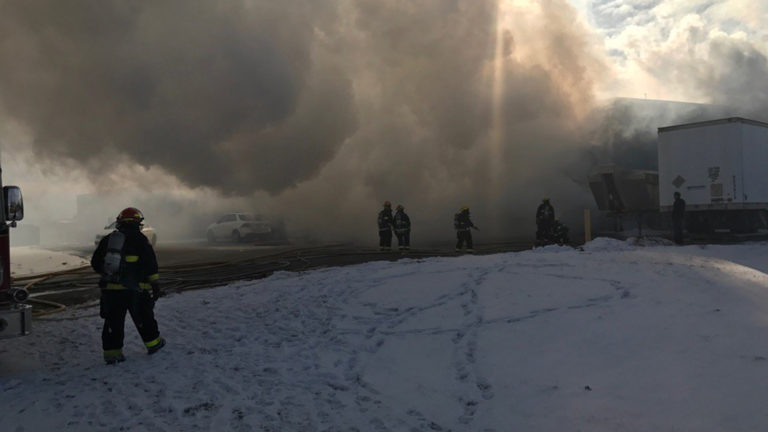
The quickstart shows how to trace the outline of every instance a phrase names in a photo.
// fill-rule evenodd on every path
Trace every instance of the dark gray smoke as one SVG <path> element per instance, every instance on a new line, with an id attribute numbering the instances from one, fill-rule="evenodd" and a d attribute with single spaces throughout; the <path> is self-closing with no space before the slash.
<path id="1" fill-rule="evenodd" d="M 680 124 L 710 120 L 737 115 L 736 111 L 728 106 L 626 98 L 620 98 L 611 101 L 604 106 L 596 109 L 592 114 L 592 120 L 594 127 L 588 134 L 591 144 L 588 151 L 591 153 L 592 165 L 614 164 L 627 169 L 658 170 L 658 128 Z"/>
<path id="2" fill-rule="evenodd" d="M 696 86 L 711 92 L 712 101 L 717 104 L 731 106 L 734 115 L 749 117 L 756 120 L 768 121 L 768 85 L 764 85 L 768 72 L 768 59 L 765 53 L 760 51 L 757 46 L 745 41 L 722 38 L 717 38 L 709 45 L 709 56 L 711 60 L 694 76 Z"/>
<path id="3" fill-rule="evenodd" d="M 563 2 L 545 2 L 532 8 L 539 13 L 527 24 L 528 15 L 516 14 L 504 39 L 501 85 L 494 88 L 493 73 L 496 38 L 496 2 L 401 2 L 357 1 L 355 44 L 365 53 L 354 65 L 356 81 L 367 84 L 359 95 L 359 114 L 365 124 L 342 148 L 337 159 L 327 166 L 321 182 L 336 185 L 333 202 L 327 204 L 322 184 L 312 182 L 283 196 L 288 206 L 305 206 L 343 215 L 344 224 L 331 224 L 325 229 L 338 236 L 352 227 L 371 226 L 378 206 L 385 199 L 403 203 L 420 228 L 418 235 L 451 237 L 451 217 L 460 205 L 469 205 L 488 237 L 533 232 L 532 213 L 543 195 L 549 195 L 561 206 L 589 201 L 589 195 L 560 171 L 572 163 L 581 132 L 580 116 L 591 110 L 592 62 L 589 50 L 573 20 L 572 10 Z M 500 124 L 494 125 L 493 101 L 495 88 L 500 89 Z M 492 145 L 495 125 L 502 128 L 499 146 Z"/>
<path id="4" fill-rule="evenodd" d="M 240 196 L 267 191 L 297 225 L 323 229 L 330 236 L 368 232 L 379 203 L 385 199 L 404 203 L 422 230 L 436 236 L 451 235 L 451 215 L 461 205 L 469 205 L 489 235 L 532 231 L 531 214 L 543 194 L 557 203 L 579 206 L 590 201 L 589 193 L 571 178 L 567 170 L 582 158 L 574 149 L 583 143 L 584 119 L 592 106 L 592 89 L 601 71 L 571 7 L 563 0 L 539 1 L 506 13 L 502 37 L 497 39 L 498 2 L 490 0 L 430 0 L 414 2 L 371 0 L 349 1 L 312 0 L 217 2 L 198 0 L 147 2 L 30 0 L 26 2 L 0 1 L 0 114 L 28 129 L 35 152 L 52 164 L 73 160 L 98 182 L 114 179 L 115 164 L 132 163 L 159 168 L 191 187 L 205 187 Z"/>
<path id="5" fill-rule="evenodd" d="M 33 0 L 29 2 L 2 1 L 0 19 L 0 103 L 6 116 L 16 119 L 31 128 L 37 153 L 52 160 L 71 159 L 90 165 L 95 178 L 114 167 L 107 156 L 120 153 L 145 166 L 160 165 L 191 186 L 210 186 L 226 192 L 247 193 L 257 189 L 277 192 L 315 175 L 356 127 L 350 80 L 331 63 L 311 59 L 318 32 L 336 18 L 333 3 L 295 0 L 283 2 L 213 2 L 202 0 L 125 3 L 117 1 L 81 0 L 66 2 Z"/>

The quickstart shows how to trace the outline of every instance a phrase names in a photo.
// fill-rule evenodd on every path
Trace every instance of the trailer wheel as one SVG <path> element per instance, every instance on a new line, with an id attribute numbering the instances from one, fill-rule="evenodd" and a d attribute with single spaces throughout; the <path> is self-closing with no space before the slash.
<path id="1" fill-rule="evenodd" d="M 689 232 L 699 234 L 707 234 L 712 232 L 711 215 L 710 217 L 709 212 L 692 212 L 686 214 L 686 227 Z"/>
<path id="2" fill-rule="evenodd" d="M 758 222 L 758 227 L 757 225 L 758 230 L 763 229 L 767 229 L 768 227 L 768 211 L 764 210 L 759 210 L 757 213 L 758 219 L 757 224 Z"/>
<path id="3" fill-rule="evenodd" d="M 740 211 L 736 211 L 729 213 L 730 217 L 728 221 L 730 226 L 733 233 L 741 234 L 745 234 L 753 232 L 752 229 L 751 216 L 751 212 L 747 210 Z"/>

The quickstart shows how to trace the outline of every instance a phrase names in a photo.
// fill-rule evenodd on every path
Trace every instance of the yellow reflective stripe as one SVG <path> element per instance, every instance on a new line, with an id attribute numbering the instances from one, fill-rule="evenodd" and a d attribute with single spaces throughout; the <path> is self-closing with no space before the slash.
<path id="1" fill-rule="evenodd" d="M 150 283 L 142 282 L 140 282 L 139 285 L 140 289 L 145 290 L 151 290 L 152 288 Z"/>
<path id="2" fill-rule="evenodd" d="M 103 289 L 112 290 L 122 290 L 127 288 L 122 285 L 123 284 L 115 283 L 107 283 L 106 287 Z"/>
<path id="3" fill-rule="evenodd" d="M 155 274 L 149 275 L 147 279 L 150 281 L 155 281 L 159 279 L 159 274 L 157 273 Z"/>
<path id="4" fill-rule="evenodd" d="M 111 350 L 104 350 L 104 355 L 105 357 L 110 356 L 117 356 L 122 354 L 122 349 L 115 349 Z"/>
<path id="5" fill-rule="evenodd" d="M 139 256 L 135 255 L 126 255 L 125 258 L 125 262 L 129 263 L 138 262 L 139 258 Z"/>
<path id="6" fill-rule="evenodd" d="M 161 338 L 159 337 L 154 340 L 147 342 L 145 342 L 145 346 L 148 348 L 150 348 L 159 344 L 161 340 Z"/>

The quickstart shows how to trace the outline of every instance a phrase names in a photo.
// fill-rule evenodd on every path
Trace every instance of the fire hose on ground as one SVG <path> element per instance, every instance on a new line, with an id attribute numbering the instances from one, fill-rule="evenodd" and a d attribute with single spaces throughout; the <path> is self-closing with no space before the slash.
<path id="1" fill-rule="evenodd" d="M 274 272 L 290 267 L 291 263 L 286 261 L 279 261 L 259 264 L 255 266 L 233 272 L 230 267 L 244 266 L 246 260 L 239 262 L 215 262 L 190 265 L 183 265 L 171 266 L 159 269 L 163 277 L 165 291 L 174 292 L 206 288 L 235 281 L 262 278 Z M 82 290 L 97 290 L 97 275 L 90 272 L 90 265 L 64 271 L 60 271 L 14 278 L 14 283 L 27 282 L 22 288 L 13 288 L 13 292 L 24 293 L 24 298 L 18 298 L 18 302 L 25 302 L 39 305 L 45 308 L 34 308 L 33 316 L 38 317 L 62 312 L 68 308 L 65 304 L 35 297 L 44 294 Z M 74 288 L 56 291 L 45 285 L 71 285 L 76 284 Z M 69 277 L 69 279 L 59 282 L 53 280 L 61 277 Z M 77 284 L 81 280 L 91 279 L 90 283 Z M 40 290 L 47 290 L 42 293 L 34 292 Z M 29 291 L 36 294 L 29 297 Z"/>
<path id="2" fill-rule="evenodd" d="M 163 290 L 168 293 L 176 293 L 189 290 L 209 288 L 241 280 L 252 280 L 266 277 L 277 271 L 304 271 L 311 268 L 352 264 L 376 260 L 396 260 L 404 258 L 443 257 L 457 256 L 455 252 L 441 249 L 406 251 L 388 251 L 384 252 L 360 248 L 351 248 L 345 245 L 330 245 L 318 247 L 298 248 L 272 254 L 229 261 L 214 261 L 190 264 L 180 264 L 160 267 Z M 14 278 L 14 283 L 27 282 L 21 289 L 35 293 L 26 300 L 42 307 L 34 311 L 34 317 L 42 317 L 68 310 L 67 306 L 59 301 L 39 298 L 41 296 L 52 296 L 79 293 L 85 293 L 87 299 L 75 304 L 84 304 L 96 299 L 98 290 L 97 283 L 98 277 L 88 265 L 66 270 Z M 511 250 L 507 247 L 492 247 L 491 253 Z M 527 249 L 528 245 L 518 245 L 517 250 Z"/>

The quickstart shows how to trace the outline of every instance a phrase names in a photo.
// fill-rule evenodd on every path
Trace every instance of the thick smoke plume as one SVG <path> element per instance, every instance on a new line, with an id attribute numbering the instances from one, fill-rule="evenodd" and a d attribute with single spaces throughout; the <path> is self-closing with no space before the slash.
<path id="1" fill-rule="evenodd" d="M 23 2 L 0 0 L 0 116 L 28 131 L 31 149 L 48 165 L 77 163 L 101 189 L 118 190 L 123 182 L 141 183 L 141 179 L 116 177 L 117 165 L 134 164 L 161 170 L 191 188 L 207 188 L 229 195 L 250 196 L 257 202 L 285 212 L 294 225 L 315 228 L 332 237 L 368 234 L 380 202 L 386 199 L 405 204 L 421 235 L 450 236 L 452 214 L 461 205 L 471 205 L 477 222 L 489 237 L 532 231 L 531 214 L 543 194 L 551 197 L 556 205 L 589 206 L 592 198 L 569 170 L 584 163 L 577 149 L 583 141 L 584 121 L 593 106 L 593 88 L 604 70 L 574 10 L 563 0 L 532 2 L 500 2 L 488 0 L 360 1 L 301 0 L 212 2 L 205 0 L 169 0 L 150 2 L 32 0 Z"/>
<path id="2" fill-rule="evenodd" d="M 256 189 L 278 192 L 316 174 L 355 128 L 350 80 L 332 64 L 312 57 L 318 33 L 335 12 L 326 2 L 300 1 L 248 3 L 244 2 L 174 1 L 128 3 L 116 1 L 81 0 L 64 3 L 55 1 L 3 2 L 0 18 L 0 56 L 3 66 L 0 76 L 0 98 L 5 115 L 28 125 L 34 136 L 34 145 L 40 154 L 52 160 L 66 158 L 89 164 L 95 179 L 114 168 L 113 154 L 124 155 L 143 166 L 162 166 L 191 186 L 210 186 L 228 193 L 249 193 Z"/>

